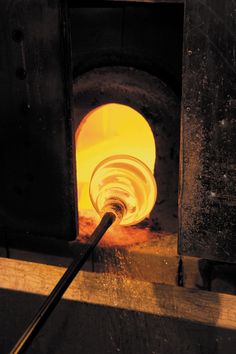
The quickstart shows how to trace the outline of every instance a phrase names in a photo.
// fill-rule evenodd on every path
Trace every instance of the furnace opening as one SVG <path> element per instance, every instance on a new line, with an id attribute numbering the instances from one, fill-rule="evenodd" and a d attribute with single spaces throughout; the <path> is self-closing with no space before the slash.
<path id="1" fill-rule="evenodd" d="M 84 216 L 97 220 L 97 215 L 90 199 L 89 188 L 90 181 L 96 167 L 103 161 L 114 156 L 130 156 L 140 161 L 148 167 L 152 174 L 154 173 L 154 168 L 156 157 L 156 151 L 155 140 L 151 129 L 145 118 L 138 112 L 132 108 L 126 105 L 114 103 L 109 103 L 98 107 L 89 112 L 83 119 L 76 131 L 75 137 L 76 143 L 76 159 L 78 202 L 78 209 L 80 217 Z"/>

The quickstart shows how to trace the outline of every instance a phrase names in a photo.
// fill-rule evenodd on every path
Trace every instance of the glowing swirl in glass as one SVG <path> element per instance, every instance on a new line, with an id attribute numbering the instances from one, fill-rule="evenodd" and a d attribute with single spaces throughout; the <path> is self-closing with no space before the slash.
<path id="1" fill-rule="evenodd" d="M 149 215 L 155 203 L 157 196 L 157 188 L 155 180 L 150 169 L 141 161 L 129 155 L 116 155 L 108 158 L 99 163 L 93 172 L 90 183 L 90 197 L 93 205 L 98 214 L 101 216 L 106 212 L 111 211 L 115 213 L 117 217 L 117 221 L 122 225 L 131 225 L 136 224 Z"/>

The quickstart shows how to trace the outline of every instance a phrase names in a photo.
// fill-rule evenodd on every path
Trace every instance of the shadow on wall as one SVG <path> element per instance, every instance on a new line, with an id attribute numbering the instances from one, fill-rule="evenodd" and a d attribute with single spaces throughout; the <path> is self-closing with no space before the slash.
<path id="1" fill-rule="evenodd" d="M 206 290 L 236 295 L 236 264 L 233 264 L 215 261 L 205 259 L 201 259 L 198 263 L 199 269 L 199 273 L 201 274 L 202 282 L 201 286 L 199 288 Z"/>
<path id="2" fill-rule="evenodd" d="M 148 314 L 121 309 L 63 300 L 58 306 L 42 330 L 35 339 L 27 353 L 42 354 L 52 354 L 56 353 L 63 354 L 77 353 L 86 354 L 109 354 L 113 353 L 132 354 L 196 354 L 222 353 L 233 354 L 236 343 L 235 332 L 230 330 L 201 325 L 187 321 L 164 317 L 160 317 Z M 0 297 L 0 344 L 1 354 L 7 354 L 21 334 L 27 324 L 45 298 L 41 296 L 5 290 L 0 290 Z M 164 299 L 158 299 L 158 301 L 171 301 L 174 297 L 169 292 Z M 217 322 L 218 313 L 212 314 Z"/>

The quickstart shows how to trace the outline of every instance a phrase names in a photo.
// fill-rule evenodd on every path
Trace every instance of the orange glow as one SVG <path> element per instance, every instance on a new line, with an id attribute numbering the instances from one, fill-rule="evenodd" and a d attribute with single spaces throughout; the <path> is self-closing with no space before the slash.
<path id="1" fill-rule="evenodd" d="M 137 159 L 128 155 L 116 155 L 108 158 L 101 162 L 96 168 L 91 179 L 90 188 L 90 194 L 94 207 L 101 217 L 106 212 L 110 211 L 116 214 L 117 220 L 121 225 L 131 225 L 136 224 L 145 218 L 149 214 L 153 207 L 156 199 L 157 190 L 156 189 L 156 183 L 151 171 L 144 163 Z"/>
<path id="2" fill-rule="evenodd" d="M 150 127 L 144 117 L 139 113 L 130 107 L 124 105 L 111 103 L 101 106 L 91 111 L 82 121 L 76 132 L 76 155 L 77 177 L 78 201 L 78 207 L 80 215 L 86 215 L 86 213 L 94 212 L 94 208 L 91 202 L 89 192 L 89 183 L 96 167 L 104 160 L 114 155 L 128 155 L 142 161 L 150 170 L 152 175 L 154 169 L 155 159 L 155 141 Z"/>

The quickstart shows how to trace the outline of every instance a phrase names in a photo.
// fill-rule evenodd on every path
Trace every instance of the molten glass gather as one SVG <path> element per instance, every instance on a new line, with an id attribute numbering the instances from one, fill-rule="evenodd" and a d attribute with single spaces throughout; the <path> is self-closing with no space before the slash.
<path id="1" fill-rule="evenodd" d="M 157 196 L 157 189 L 154 177 L 151 171 L 143 162 L 136 158 L 128 155 L 117 155 L 107 158 L 98 164 L 93 173 L 90 183 L 90 196 L 93 206 L 101 217 L 106 212 L 111 211 L 116 214 L 118 222 L 122 225 L 131 225 L 136 224 L 144 219 L 149 214 L 153 207 Z"/>
<path id="2" fill-rule="evenodd" d="M 156 143 L 151 128 L 145 118 L 139 112 L 128 106 L 116 103 L 108 103 L 92 110 L 84 117 L 75 133 L 76 147 L 77 187 L 80 237 L 88 235 L 91 231 L 89 227 L 94 227 L 99 221 L 99 216 L 106 211 L 112 210 L 117 216 L 117 221 L 122 225 L 133 225 L 144 219 L 151 211 L 156 198 L 156 187 L 153 175 L 156 156 Z M 119 236 L 125 231 L 117 225 L 113 229 L 119 228 Z"/>

